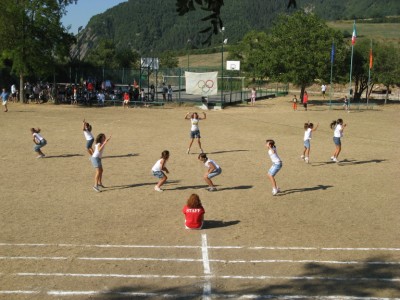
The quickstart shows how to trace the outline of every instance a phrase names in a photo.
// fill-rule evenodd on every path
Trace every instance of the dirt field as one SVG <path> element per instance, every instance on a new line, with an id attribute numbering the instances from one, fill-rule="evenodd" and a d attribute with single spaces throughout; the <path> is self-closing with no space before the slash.
<path id="1" fill-rule="evenodd" d="M 94 108 L 10 103 L 8 113 L 0 113 L 0 124 L 2 131 L 1 151 L 0 272 L 0 299 L 160 299 L 164 298 L 201 299 L 243 298 L 260 299 L 359 299 L 400 298 L 399 179 L 400 154 L 399 126 L 400 106 L 394 105 L 346 113 L 342 110 L 313 105 L 306 111 L 292 112 L 289 97 L 259 101 L 254 108 L 245 105 L 207 112 L 207 119 L 200 122 L 203 148 L 224 170 L 214 181 L 218 186 L 218 192 L 207 192 L 202 177 L 206 168 L 197 160 L 198 148 L 194 143 L 192 154 L 186 154 L 189 138 L 190 122 L 183 119 L 186 112 L 200 109 L 189 107 L 142 108 L 125 110 L 120 107 Z M 85 149 L 85 141 L 81 128 L 83 117 L 92 124 L 94 135 L 102 132 L 112 137 L 104 152 L 104 191 L 98 194 L 92 190 L 94 172 Z M 191 193 L 198 193 L 206 210 L 204 231 L 184 230 L 182 208 Z M 267 138 L 275 139 L 284 166 L 276 178 L 282 192 L 273 197 L 266 173 L 271 164 L 264 145 Z M 170 172 L 163 194 L 153 190 L 156 180 L 150 173 L 151 168 L 165 148 L 172 153 L 168 165 Z M 339 164 L 331 163 L 329 159 L 334 149 L 329 122 L 342 117 L 347 124 Z M 303 124 L 307 120 L 321 125 L 313 135 L 310 162 L 307 166 L 300 158 L 303 147 Z M 36 160 L 29 127 L 40 127 L 49 144 L 43 148 L 46 158 Z"/>

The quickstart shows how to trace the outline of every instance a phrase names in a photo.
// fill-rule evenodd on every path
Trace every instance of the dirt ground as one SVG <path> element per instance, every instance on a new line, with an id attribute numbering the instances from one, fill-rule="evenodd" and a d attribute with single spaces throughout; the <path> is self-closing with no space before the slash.
<path id="1" fill-rule="evenodd" d="M 0 113 L 1 139 L 0 282 L 0 299 L 161 299 L 166 297 L 189 299 L 253 298 L 306 299 L 316 296 L 338 299 L 400 298 L 399 179 L 400 153 L 399 127 L 400 105 L 379 106 L 371 110 L 355 110 L 348 113 L 338 108 L 333 109 L 313 103 L 307 112 L 300 107 L 298 111 L 291 111 L 290 96 L 259 101 L 255 107 L 242 105 L 218 111 L 208 111 L 206 120 L 200 122 L 203 149 L 223 168 L 222 174 L 214 179 L 218 192 L 207 192 L 202 177 L 206 169 L 197 159 L 199 149 L 194 143 L 191 154 L 186 154 L 189 138 L 190 122 L 183 119 L 187 111 L 202 111 L 193 107 L 135 108 L 125 110 L 121 107 L 92 108 L 55 105 L 10 104 L 8 113 Z M 94 134 L 103 133 L 112 137 L 104 152 L 104 192 L 98 193 L 92 190 L 94 171 L 85 148 L 85 142 L 81 127 L 83 117 L 92 124 Z M 205 209 L 205 228 L 200 231 L 184 230 L 182 208 L 191 193 L 199 194 Z M 274 197 L 266 174 L 271 164 L 264 143 L 267 138 L 275 139 L 284 166 L 276 178 L 282 192 Z M 170 171 L 164 193 L 153 191 L 156 180 L 149 171 L 164 149 L 172 153 L 167 165 Z M 334 149 L 330 121 L 342 117 L 346 124 L 339 164 L 331 163 L 329 159 Z M 303 124 L 308 121 L 319 124 L 318 130 L 313 134 L 310 165 L 300 159 L 303 147 Z M 46 158 L 36 160 L 30 131 L 30 127 L 40 127 L 49 144 L 43 148 Z"/>

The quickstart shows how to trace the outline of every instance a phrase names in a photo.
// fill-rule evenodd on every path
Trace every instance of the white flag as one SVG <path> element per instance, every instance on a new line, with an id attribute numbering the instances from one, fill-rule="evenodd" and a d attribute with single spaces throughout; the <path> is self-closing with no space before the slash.
<path id="1" fill-rule="evenodd" d="M 188 94 L 206 96 L 213 95 L 217 95 L 218 89 L 218 83 L 217 78 L 218 72 L 195 73 L 193 72 L 185 72 L 186 86 L 186 93 Z"/>

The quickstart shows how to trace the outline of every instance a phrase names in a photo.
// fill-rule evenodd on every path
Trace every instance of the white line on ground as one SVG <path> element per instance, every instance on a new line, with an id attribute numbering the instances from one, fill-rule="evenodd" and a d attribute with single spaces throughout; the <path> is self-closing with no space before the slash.
<path id="1" fill-rule="evenodd" d="M 373 281 L 396 282 L 400 282 L 400 278 L 395 278 L 351 277 L 333 277 L 311 276 L 270 276 L 266 275 L 260 276 L 243 276 L 221 275 L 217 276 L 211 275 L 200 276 L 192 275 L 168 275 L 146 274 L 104 274 L 66 273 L 16 273 L 12 275 L 19 276 L 36 276 L 59 277 L 98 277 L 121 278 L 157 278 L 180 279 L 195 279 L 202 278 L 207 279 L 211 278 L 218 279 L 242 279 L 265 280 L 314 280 L 337 281 Z"/>
<path id="2" fill-rule="evenodd" d="M 69 258 L 67 257 L 42 257 L 26 256 L 14 257 L 0 256 L 0 260 L 66 260 Z"/>
<path id="3" fill-rule="evenodd" d="M 337 299 L 346 300 L 399 300 L 400 298 L 389 298 L 367 297 L 362 297 L 340 296 L 339 295 L 333 296 L 317 296 L 295 295 L 262 295 L 250 294 L 246 295 L 232 294 L 214 294 L 213 296 L 217 298 L 249 299 L 278 299 L 289 300 L 302 299 L 325 300 L 339 300 Z M 88 291 L 50 291 L 46 294 L 57 296 L 70 296 L 93 295 L 98 295 L 102 294 L 111 295 L 134 296 L 143 297 L 154 297 L 173 298 L 185 296 L 186 297 L 195 297 L 199 295 L 193 294 L 184 294 L 186 295 L 178 294 L 164 294 L 150 293 L 128 292 L 110 292 Z"/>
<path id="4" fill-rule="evenodd" d="M 179 258 L 159 258 L 137 257 L 75 257 L 41 257 L 29 256 L 13 257 L 1 256 L 0 260 L 70 260 L 74 259 L 88 261 L 146 261 L 169 262 L 201 262 L 205 263 L 203 259 Z M 400 262 L 390 261 L 340 261 L 318 260 L 285 260 L 281 259 L 267 260 L 230 260 L 212 259 L 207 260 L 213 263 L 237 264 L 244 263 L 297 263 L 302 264 L 307 263 L 330 264 L 334 264 L 355 265 L 359 264 L 364 265 L 400 265 Z"/>
<path id="5" fill-rule="evenodd" d="M 239 299 L 271 299 L 294 300 L 299 299 L 322 300 L 395 300 L 400 300 L 400 298 L 362 297 L 337 295 L 325 296 L 292 295 L 279 295 L 275 294 L 273 295 L 241 294 L 214 294 L 213 297 L 220 299 L 224 298 Z M 133 296 L 140 297 L 157 297 L 166 298 L 193 297 L 200 296 L 197 294 L 172 294 L 162 293 L 130 292 L 92 291 L 62 291 L 53 290 L 46 292 L 47 295 L 60 297 L 61 296 L 84 296 L 107 295 Z M 41 292 L 35 291 L 0 291 L 0 295 L 9 294 L 38 294 Z"/>
<path id="6" fill-rule="evenodd" d="M 202 234 L 202 252 L 203 266 L 205 277 L 205 282 L 203 288 L 203 294 L 202 298 L 203 300 L 207 300 L 211 299 L 211 284 L 210 280 L 212 273 L 211 275 L 211 270 L 210 266 L 208 253 L 207 236 L 206 234 Z"/>
<path id="7" fill-rule="evenodd" d="M 36 291 L 20 290 L 2 290 L 4 291 L 0 291 L 0 295 L 9 294 L 38 294 L 41 292 Z"/>
<path id="8" fill-rule="evenodd" d="M 202 248 L 199 246 L 171 245 L 158 246 L 154 245 L 124 245 L 90 244 L 56 244 L 34 243 L 0 243 L 0 247 L 8 246 L 21 247 L 66 247 L 101 248 L 184 248 L 193 249 Z M 400 248 L 377 248 L 375 247 L 371 248 L 365 247 L 361 248 L 341 247 L 336 248 L 324 247 L 268 247 L 264 247 L 262 246 L 258 247 L 236 246 L 209 246 L 208 249 L 238 249 L 261 250 L 294 250 L 317 251 L 400 251 Z"/>

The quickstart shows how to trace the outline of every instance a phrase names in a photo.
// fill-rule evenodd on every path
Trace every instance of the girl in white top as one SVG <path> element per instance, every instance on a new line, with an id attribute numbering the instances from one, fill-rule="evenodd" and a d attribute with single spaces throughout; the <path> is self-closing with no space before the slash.
<path id="1" fill-rule="evenodd" d="M 251 105 L 253 106 L 255 105 L 256 95 L 256 89 L 253 87 L 251 91 Z"/>
<path id="2" fill-rule="evenodd" d="M 165 171 L 168 175 L 169 171 L 166 167 L 166 163 L 169 158 L 170 154 L 168 150 L 164 150 L 161 154 L 161 158 L 156 162 L 152 168 L 152 172 L 154 177 L 159 178 L 159 181 L 154 188 L 155 191 L 162 192 L 161 186 L 166 182 L 167 178 L 167 177 L 163 171 Z"/>
<path id="3" fill-rule="evenodd" d="M 334 121 L 330 124 L 331 130 L 332 128 L 334 130 L 334 134 L 333 139 L 335 146 L 335 150 L 331 159 L 334 162 L 339 162 L 338 159 L 337 159 L 341 151 L 341 139 L 343 135 L 343 131 L 346 126 L 346 124 L 343 124 L 343 121 L 340 117 L 338 120 Z"/>
<path id="4" fill-rule="evenodd" d="M 46 156 L 45 155 L 41 150 L 41 148 L 45 146 L 47 143 L 46 139 L 43 138 L 40 134 L 41 129 L 40 128 L 34 129 L 36 128 L 31 128 L 31 132 L 33 136 L 33 142 L 35 143 L 34 150 L 36 152 L 40 155 L 36 157 L 38 158 L 42 158 Z"/>
<path id="5" fill-rule="evenodd" d="M 191 122 L 190 142 L 187 150 L 187 154 L 191 153 L 190 152 L 191 147 L 195 138 L 197 138 L 198 143 L 201 153 L 203 153 L 203 150 L 201 146 L 200 137 L 199 125 L 198 125 L 200 120 L 205 120 L 206 118 L 206 114 L 207 113 L 203 112 L 203 117 L 198 117 L 200 116 L 196 112 L 192 113 L 188 112 L 185 117 L 186 120 L 190 120 Z M 189 117 L 190 113 L 192 115 Z"/>
<path id="6" fill-rule="evenodd" d="M 304 140 L 303 138 L 304 144 L 304 148 L 303 153 L 301 156 L 302 159 L 305 160 L 306 163 L 309 163 L 309 159 L 310 149 L 311 146 L 310 141 L 312 137 L 312 132 L 318 129 L 319 124 L 318 123 L 314 129 L 314 127 L 313 123 L 308 122 L 304 124 L 304 131 L 305 129 L 304 136 Z"/>
<path id="7" fill-rule="evenodd" d="M 88 123 L 87 123 L 84 118 L 83 123 L 83 130 L 84 136 L 87 142 L 86 144 L 86 148 L 90 156 L 91 155 L 92 157 L 93 153 L 93 149 L 92 146 L 94 141 L 94 137 L 91 131 L 92 131 L 92 126 Z"/>
<path id="8" fill-rule="evenodd" d="M 208 185 L 209 187 L 206 189 L 209 191 L 216 191 L 217 189 L 211 180 L 211 178 L 212 178 L 221 174 L 222 170 L 220 166 L 214 161 L 208 158 L 206 154 L 205 153 L 201 153 L 198 157 L 199 160 L 204 163 L 204 164 L 208 169 L 203 178 Z"/>
<path id="9" fill-rule="evenodd" d="M 93 187 L 93 188 L 96 192 L 100 192 L 102 191 L 98 188 L 100 187 L 104 188 L 102 181 L 103 170 L 101 158 L 102 158 L 102 154 L 105 146 L 110 139 L 111 135 L 107 139 L 105 135 L 106 134 L 100 133 L 96 138 L 95 145 L 95 149 L 92 155 L 91 159 L 93 167 L 96 169 L 95 178 L 95 183 Z"/>
<path id="10" fill-rule="evenodd" d="M 279 171 L 282 167 L 282 162 L 279 156 L 278 156 L 274 140 L 266 140 L 266 146 L 268 149 L 268 153 L 273 164 L 269 170 L 267 175 L 272 185 L 272 195 L 275 195 L 280 192 L 280 190 L 278 186 L 274 177 Z"/>

